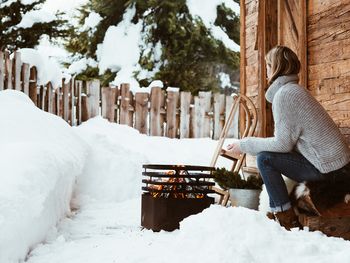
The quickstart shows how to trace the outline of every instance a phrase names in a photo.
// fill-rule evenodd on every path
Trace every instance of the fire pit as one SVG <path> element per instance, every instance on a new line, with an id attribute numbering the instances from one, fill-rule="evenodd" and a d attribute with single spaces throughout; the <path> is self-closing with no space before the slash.
<path id="1" fill-rule="evenodd" d="M 146 228 L 155 231 L 165 230 L 166 231 L 172 231 L 179 228 L 179 222 L 188 216 L 199 213 L 214 203 L 214 198 L 206 196 L 210 193 L 215 193 L 215 191 L 210 189 L 215 184 L 212 180 L 212 173 L 215 168 L 211 167 L 198 166 L 154 165 L 143 165 L 144 170 L 142 175 L 146 177 L 142 181 L 143 185 L 141 220 L 141 225 Z"/>

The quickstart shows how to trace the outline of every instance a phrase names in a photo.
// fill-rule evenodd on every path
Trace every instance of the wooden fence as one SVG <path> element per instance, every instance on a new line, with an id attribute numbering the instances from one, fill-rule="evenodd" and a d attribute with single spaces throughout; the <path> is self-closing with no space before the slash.
<path id="1" fill-rule="evenodd" d="M 207 137 L 218 139 L 229 111 L 233 102 L 233 97 L 217 93 L 205 92 L 199 92 L 198 96 L 192 96 L 190 92 L 178 92 L 173 89 L 166 91 L 159 87 L 152 87 L 150 94 L 146 92 L 138 92 L 134 95 L 130 90 L 129 84 L 123 84 L 119 87 L 101 87 L 98 80 L 83 82 L 73 78 L 68 81 L 62 80 L 62 87 L 54 87 L 50 82 L 45 85 L 38 85 L 36 68 L 21 62 L 20 53 L 16 52 L 11 60 L 8 52 L 0 53 L 0 91 L 6 89 L 12 89 L 24 92 L 41 109 L 61 117 L 71 125 L 77 125 L 100 114 L 111 122 L 128 125 L 137 129 L 140 133 L 155 136 L 166 136 L 170 138 L 198 138 Z M 238 117 L 236 117 L 233 126 L 230 130 L 229 137 L 238 137 Z"/>

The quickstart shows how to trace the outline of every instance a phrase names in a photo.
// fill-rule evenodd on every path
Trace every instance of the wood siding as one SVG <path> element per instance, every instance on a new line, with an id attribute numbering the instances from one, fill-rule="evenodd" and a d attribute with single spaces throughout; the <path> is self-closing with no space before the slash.
<path id="1" fill-rule="evenodd" d="M 350 0 L 344 0 L 334 1 L 330 0 L 246 0 L 241 2 L 241 31 L 241 56 L 241 93 L 252 99 L 259 111 L 259 121 L 257 131 L 257 135 L 264 137 L 272 134 L 273 126 L 270 104 L 264 101 L 266 88 L 265 79 L 265 64 L 263 59 L 267 51 L 276 44 L 285 45 L 289 47 L 297 53 L 301 62 L 300 84 L 306 87 L 311 93 L 324 107 L 336 123 L 350 144 Z"/>

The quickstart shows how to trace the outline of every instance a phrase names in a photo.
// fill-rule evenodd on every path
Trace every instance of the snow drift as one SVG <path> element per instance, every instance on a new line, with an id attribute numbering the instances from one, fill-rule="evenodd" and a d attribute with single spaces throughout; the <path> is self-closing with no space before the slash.
<path id="1" fill-rule="evenodd" d="M 73 130 L 60 118 L 38 109 L 24 93 L 10 90 L 0 91 L 0 165 L 1 169 L 0 182 L 0 262 L 17 262 L 24 259 L 27 253 L 34 245 L 45 240 L 47 233 L 62 217 L 70 212 L 70 201 L 73 187 L 76 178 L 82 171 L 85 160 L 87 146 L 75 135 Z"/>

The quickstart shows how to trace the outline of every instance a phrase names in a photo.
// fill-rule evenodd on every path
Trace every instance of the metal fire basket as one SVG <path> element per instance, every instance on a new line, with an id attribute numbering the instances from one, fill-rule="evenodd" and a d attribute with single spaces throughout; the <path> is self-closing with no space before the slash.
<path id="1" fill-rule="evenodd" d="M 212 167 L 181 165 L 159 165 L 149 164 L 142 166 L 144 170 L 142 174 L 144 176 L 142 190 L 144 191 L 142 195 L 141 214 L 141 223 L 142 227 L 156 231 L 164 230 L 167 231 L 172 231 L 179 228 L 179 222 L 191 215 L 199 213 L 214 203 L 214 198 L 206 195 L 216 192 L 210 189 L 214 185 L 212 172 L 216 169 Z"/>

